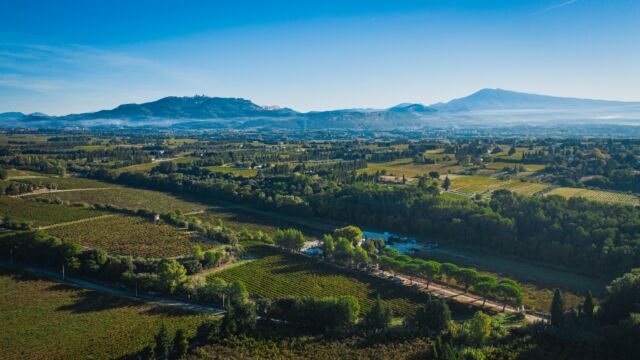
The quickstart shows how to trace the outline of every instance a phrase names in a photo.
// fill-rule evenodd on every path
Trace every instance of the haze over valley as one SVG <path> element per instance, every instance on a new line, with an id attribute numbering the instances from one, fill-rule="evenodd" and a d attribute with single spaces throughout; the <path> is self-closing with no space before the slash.
<path id="1" fill-rule="evenodd" d="M 124 104 L 110 110 L 60 116 L 50 116 L 40 113 L 25 114 L 14 112 L 0 113 L 0 125 L 4 127 L 22 127 L 43 128 L 148 127 L 190 130 L 232 129 L 241 130 L 413 130 L 434 127 L 501 127 L 527 124 L 548 127 L 561 123 L 565 125 L 640 125 L 640 102 L 630 102 L 567 98 L 522 93 L 499 89 L 484 89 L 468 96 L 447 102 L 428 105 L 416 103 L 404 103 L 385 109 L 339 109 L 328 111 L 299 112 L 286 107 L 272 106 L 259 106 L 247 99 L 200 96 L 186 97 L 168 97 L 144 104 Z"/>

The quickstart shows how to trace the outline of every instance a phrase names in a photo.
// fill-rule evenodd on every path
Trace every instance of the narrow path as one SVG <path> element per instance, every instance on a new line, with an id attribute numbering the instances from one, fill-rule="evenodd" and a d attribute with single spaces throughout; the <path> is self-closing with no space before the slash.
<path id="1" fill-rule="evenodd" d="M 100 187 L 98 188 L 87 188 L 65 189 L 40 189 L 27 193 L 20 194 L 11 196 L 16 198 L 21 197 L 34 195 L 54 193 L 70 192 L 83 191 L 101 190 L 114 189 L 118 189 L 118 187 Z"/>
<path id="2" fill-rule="evenodd" d="M 145 295 L 140 295 L 136 296 L 135 292 L 106 286 L 89 281 L 67 276 L 63 279 L 61 274 L 43 268 L 21 264 L 11 264 L 4 261 L 0 260 L 0 266 L 13 269 L 26 271 L 58 282 L 67 284 L 116 296 L 149 303 L 154 303 L 159 305 L 179 307 L 190 311 L 217 314 L 223 314 L 225 311 L 219 308 L 191 303 L 179 300 L 169 299 L 157 296 Z"/>
<path id="3" fill-rule="evenodd" d="M 104 215 L 81 219 L 72 221 L 54 224 L 51 225 L 41 226 L 36 229 L 40 230 L 43 230 L 64 226 L 96 220 L 106 218 L 117 216 L 116 214 L 106 214 Z"/>

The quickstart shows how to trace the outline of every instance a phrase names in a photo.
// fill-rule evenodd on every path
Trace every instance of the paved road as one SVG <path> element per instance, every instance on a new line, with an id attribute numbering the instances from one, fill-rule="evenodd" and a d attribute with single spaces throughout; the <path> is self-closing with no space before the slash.
<path id="1" fill-rule="evenodd" d="M 140 295 L 136 296 L 134 292 L 110 287 L 73 277 L 66 276 L 63 281 L 61 274 L 43 268 L 21 264 L 11 264 L 4 261 L 0 261 L 0 266 L 13 269 L 25 271 L 59 282 L 116 296 L 165 306 L 173 306 L 197 312 L 217 314 L 222 314 L 226 311 L 220 308 L 201 305 L 178 300 L 169 299 L 161 297 L 148 295 Z"/>

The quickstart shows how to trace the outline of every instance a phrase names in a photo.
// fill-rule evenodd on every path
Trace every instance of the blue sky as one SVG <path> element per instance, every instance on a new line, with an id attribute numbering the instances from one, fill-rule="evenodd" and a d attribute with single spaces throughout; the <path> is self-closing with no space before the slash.
<path id="1" fill-rule="evenodd" d="M 495 87 L 553 95 L 640 101 L 640 3 L 636 0 L 512 0 L 332 1 L 120 1 L 64 0 L 50 1 L 0 1 L 0 111 L 43 112 L 56 115 L 111 108 L 123 103 L 150 101 L 164 96 L 201 94 L 226 97 L 244 97 L 262 105 L 285 105 L 301 111 L 359 107 L 386 107 L 403 102 L 433 103 L 467 95 L 484 87 Z"/>

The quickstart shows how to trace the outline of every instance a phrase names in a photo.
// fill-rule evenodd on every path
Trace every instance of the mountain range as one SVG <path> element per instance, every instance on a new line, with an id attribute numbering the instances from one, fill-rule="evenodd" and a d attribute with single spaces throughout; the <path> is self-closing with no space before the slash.
<path id="1" fill-rule="evenodd" d="M 287 108 L 260 106 L 246 99 L 199 96 L 187 97 L 167 97 L 143 104 L 124 104 L 110 110 L 60 116 L 50 116 L 40 113 L 25 114 L 17 112 L 0 113 L 0 127 L 57 128 L 70 128 L 148 127 L 182 129 L 285 130 L 371 130 L 418 129 L 430 127 L 476 126 L 483 127 L 521 125 L 588 124 L 629 124 L 640 125 L 640 102 L 626 102 L 557 97 L 524 93 L 498 89 L 484 89 L 468 96 L 447 102 L 428 105 L 413 103 L 404 103 L 385 109 L 349 109 L 325 111 L 300 112 Z"/>

